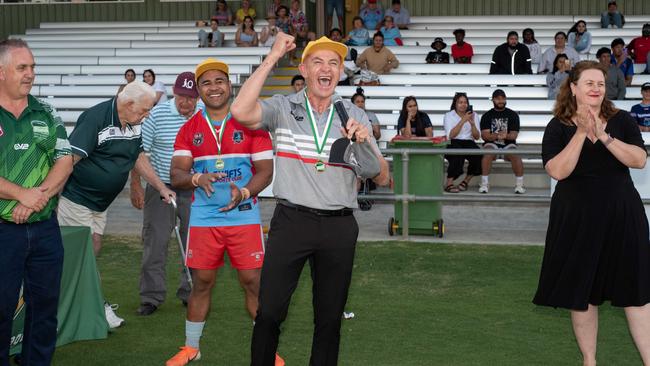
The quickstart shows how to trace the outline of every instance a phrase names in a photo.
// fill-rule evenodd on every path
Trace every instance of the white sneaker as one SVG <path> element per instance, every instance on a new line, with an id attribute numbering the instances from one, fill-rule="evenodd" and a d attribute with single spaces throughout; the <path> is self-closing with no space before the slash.
<path id="1" fill-rule="evenodd" d="M 479 193 L 488 193 L 489 191 L 489 184 L 481 184 L 478 190 Z"/>
<path id="2" fill-rule="evenodd" d="M 518 194 L 522 194 L 526 193 L 526 189 L 521 185 L 517 185 L 514 189 L 514 193 Z"/>
<path id="3" fill-rule="evenodd" d="M 110 328 L 115 328 L 119 327 L 124 324 L 125 320 L 124 319 L 117 316 L 115 312 L 119 307 L 119 305 L 115 304 L 110 304 L 106 302 L 105 303 L 104 305 L 105 309 L 105 316 Z"/>

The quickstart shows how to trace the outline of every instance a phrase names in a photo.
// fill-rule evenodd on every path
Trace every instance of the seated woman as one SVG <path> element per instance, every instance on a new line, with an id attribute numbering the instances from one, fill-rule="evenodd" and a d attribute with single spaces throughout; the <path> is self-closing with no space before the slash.
<path id="1" fill-rule="evenodd" d="M 211 18 L 213 18 L 217 20 L 219 26 L 225 26 L 233 24 L 233 17 L 232 13 L 228 7 L 225 0 L 218 0 L 217 3 L 216 8 Z"/>
<path id="2" fill-rule="evenodd" d="M 266 18 L 268 25 L 264 26 L 261 32 L 259 42 L 261 46 L 268 47 L 272 47 L 275 41 L 279 29 L 276 24 L 276 18 L 275 14 L 269 14 Z"/>
<path id="3" fill-rule="evenodd" d="M 476 142 L 480 137 L 480 118 L 473 110 L 470 105 L 466 93 L 456 93 L 453 99 L 451 106 L 450 111 L 445 114 L 443 123 L 446 134 L 450 141 L 448 148 L 471 149 L 480 149 Z M 457 193 L 460 191 L 466 191 L 471 180 L 475 176 L 481 175 L 481 161 L 482 159 L 480 155 L 446 155 L 445 157 L 449 163 L 447 173 L 447 179 L 444 190 L 451 193 Z M 454 186 L 454 181 L 462 175 L 465 159 L 469 163 L 465 177 L 458 186 Z"/>
<path id="4" fill-rule="evenodd" d="M 117 94 L 119 94 L 127 84 L 132 82 L 135 80 L 136 76 L 136 74 L 134 70 L 132 69 L 127 69 L 124 74 L 124 77 L 126 81 L 126 83 L 121 85 L 120 86 L 118 89 Z"/>
<path id="5" fill-rule="evenodd" d="M 258 36 L 254 28 L 254 23 L 253 18 L 249 16 L 245 16 L 244 20 L 241 26 L 237 30 L 235 37 L 235 42 L 238 47 L 254 47 L 258 46 Z"/>
<path id="6" fill-rule="evenodd" d="M 403 105 L 398 120 L 398 127 L 399 134 L 407 138 L 416 137 L 433 137 L 433 129 L 431 121 L 427 114 L 418 110 L 418 106 L 416 98 L 413 96 L 404 97 Z"/>
<path id="7" fill-rule="evenodd" d="M 378 118 L 375 113 L 371 111 L 367 111 L 365 107 L 365 102 L 366 98 L 364 94 L 364 90 L 359 87 L 356 92 L 351 98 L 351 102 L 364 111 L 368 117 L 372 127 L 372 133 L 376 140 L 378 140 L 381 138 L 380 125 Z"/>
<path id="8" fill-rule="evenodd" d="M 399 46 L 403 45 L 401 38 L 401 34 L 399 29 L 395 26 L 393 16 L 384 16 L 384 25 L 380 29 L 384 36 L 384 46 Z"/>
<path id="9" fill-rule="evenodd" d="M 554 61 L 553 68 L 552 72 L 547 74 L 546 81 L 548 88 L 548 99 L 555 99 L 559 91 L 561 86 L 565 79 L 569 76 L 569 72 L 571 69 L 571 64 L 569 59 L 566 54 L 561 53 L 556 56 Z"/>
<path id="10" fill-rule="evenodd" d="M 531 28 L 527 28 L 523 30 L 523 43 L 528 47 L 531 58 L 531 64 L 539 64 L 541 60 L 542 53 L 540 44 L 538 42 L 535 38 L 535 33 Z"/>
<path id="11" fill-rule="evenodd" d="M 586 54 L 590 51 L 592 43 L 592 39 L 591 34 L 587 29 L 586 22 L 583 20 L 578 20 L 569 31 L 568 38 L 568 42 L 567 46 L 575 49 L 578 53 L 582 54 Z"/>
<path id="12" fill-rule="evenodd" d="M 156 75 L 152 69 L 148 69 L 143 71 L 143 81 L 153 87 L 156 93 L 156 100 L 154 104 L 155 105 L 165 102 L 168 99 L 165 85 L 160 81 L 156 81 Z"/>
<path id="13" fill-rule="evenodd" d="M 356 15 L 353 19 L 353 28 L 344 40 L 344 43 L 349 46 L 366 46 L 371 44 L 371 42 L 368 30 L 366 29 L 362 18 Z"/>

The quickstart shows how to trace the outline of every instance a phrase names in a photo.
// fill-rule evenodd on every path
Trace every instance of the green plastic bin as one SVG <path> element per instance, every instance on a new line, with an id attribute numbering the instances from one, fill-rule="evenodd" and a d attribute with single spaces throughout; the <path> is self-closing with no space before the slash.
<path id="1" fill-rule="evenodd" d="M 444 155 L 409 154 L 408 169 L 408 193 L 414 195 L 429 196 L 442 195 L 444 174 Z M 420 235 L 432 235 L 443 238 L 444 232 L 444 223 L 442 217 L 442 204 L 438 202 L 420 202 L 408 202 L 409 218 L 409 234 Z M 418 149 L 445 148 L 448 143 L 445 137 L 423 138 L 414 138 L 406 139 L 399 136 L 390 141 L 389 148 L 403 148 Z M 403 185 L 402 168 L 402 154 L 393 154 L 393 167 L 394 189 L 395 194 L 401 194 Z M 395 216 L 389 219 L 388 228 L 389 235 L 402 234 L 402 201 L 396 201 L 394 207 Z"/>

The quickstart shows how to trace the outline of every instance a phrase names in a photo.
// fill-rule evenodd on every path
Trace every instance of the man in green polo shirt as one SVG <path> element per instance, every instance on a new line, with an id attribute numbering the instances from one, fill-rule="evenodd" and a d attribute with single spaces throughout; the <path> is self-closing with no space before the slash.
<path id="1" fill-rule="evenodd" d="M 0 365 L 9 365 L 9 350 L 14 312 L 19 299 L 20 287 L 24 280 L 24 298 L 26 309 L 25 329 L 22 352 L 22 362 L 26 365 L 50 365 L 56 341 L 58 300 L 63 263 L 63 247 L 58 222 L 53 210 L 57 203 L 57 195 L 72 170 L 72 157 L 65 129 L 61 120 L 51 106 L 34 98 L 29 94 L 35 77 L 35 65 L 33 56 L 27 44 L 21 40 L 8 40 L 0 42 L 0 246 L 2 253 L 0 257 Z"/>
<path id="2" fill-rule="evenodd" d="M 140 81 L 132 81 L 117 96 L 90 108 L 81 114 L 70 136 L 70 140 L 74 161 L 74 169 L 64 188 L 58 207 L 58 215 L 61 225 L 86 226 L 91 227 L 95 256 L 101 250 L 101 240 L 106 222 L 106 210 L 122 190 L 128 178 L 130 170 L 134 168 L 149 184 L 157 190 L 166 203 L 170 203 L 170 197 L 176 198 L 176 194 L 163 183 L 156 174 L 143 150 L 140 125 L 153 106 L 156 94 L 151 86 Z M 105 307 L 107 321 L 112 329 L 119 326 L 125 321 L 116 316 L 111 306 L 107 303 Z"/>

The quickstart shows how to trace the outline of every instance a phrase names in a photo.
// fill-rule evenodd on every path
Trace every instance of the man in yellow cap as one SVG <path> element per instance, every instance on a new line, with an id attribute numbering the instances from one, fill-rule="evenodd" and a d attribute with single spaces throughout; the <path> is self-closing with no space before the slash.
<path id="1" fill-rule="evenodd" d="M 252 366 L 271 366 L 279 341 L 280 325 L 285 319 L 292 294 L 296 287 L 305 262 L 310 262 L 313 285 L 314 331 L 310 363 L 314 366 L 337 365 L 341 320 L 351 278 L 358 227 L 352 212 L 357 206 L 357 177 L 372 178 L 380 185 L 388 184 L 388 166 L 381 156 L 371 133 L 371 126 L 364 111 L 334 93 L 348 48 L 343 44 L 324 37 L 309 43 L 303 52 L 299 70 L 306 80 L 306 90 L 287 96 L 278 95 L 266 100 L 257 100 L 264 82 L 277 61 L 295 47 L 292 37 L 280 32 L 273 47 L 263 62 L 242 87 L 231 108 L 232 114 L 245 127 L 273 131 L 276 136 L 276 170 L 274 194 L 278 201 L 272 221 L 260 285 L 259 305 L 252 340 Z M 334 103 L 340 103 L 350 118 L 345 122 L 335 110 Z M 335 158 L 338 142 L 343 142 L 342 160 Z M 353 138 L 354 142 L 337 138 Z"/>
<path id="2" fill-rule="evenodd" d="M 227 251 L 232 267 L 237 269 L 240 284 L 244 290 L 246 307 L 252 317 L 256 315 L 260 273 L 264 255 L 263 237 L 257 196 L 271 181 L 273 174 L 273 157 L 271 141 L 268 132 L 250 130 L 241 126 L 230 114 L 231 85 L 226 64 L 216 59 L 208 59 L 198 65 L 195 72 L 198 91 L 205 107 L 189 119 L 178 132 L 175 143 L 170 172 L 172 186 L 177 189 L 193 190 L 187 246 L 186 265 L 192 269 L 193 286 L 188 301 L 185 344 L 177 354 L 166 362 L 166 366 L 181 366 L 200 358 L 199 342 L 210 307 L 211 291 L 215 284 L 218 270 L 224 263 L 224 255 Z M 284 364 L 278 356 L 279 365 Z"/>

